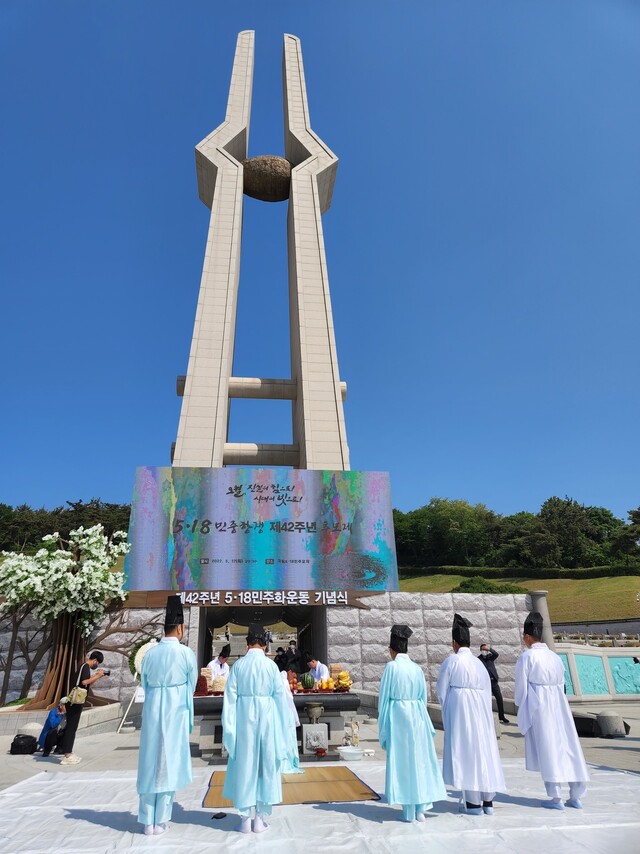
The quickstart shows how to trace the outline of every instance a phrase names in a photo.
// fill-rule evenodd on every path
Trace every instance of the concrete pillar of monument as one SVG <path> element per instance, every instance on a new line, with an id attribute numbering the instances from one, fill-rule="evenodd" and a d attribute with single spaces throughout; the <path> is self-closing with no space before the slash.
<path id="1" fill-rule="evenodd" d="M 203 268 L 187 371 L 183 389 L 180 419 L 172 464 L 179 467 L 223 467 L 229 418 L 229 379 L 232 372 L 240 266 L 244 181 L 243 161 L 247 156 L 254 59 L 254 32 L 246 31 L 238 35 L 225 121 L 196 146 L 196 167 L 200 200 L 211 210 Z"/>
<path id="2" fill-rule="evenodd" d="M 291 34 L 284 37 L 283 80 L 285 156 L 265 155 L 247 158 L 254 60 L 254 32 L 246 31 L 238 35 L 225 121 L 196 146 L 196 164 L 200 199 L 212 210 L 187 373 L 178 377 L 177 390 L 182 402 L 177 438 L 172 449 L 172 465 L 177 467 L 286 466 L 303 469 L 348 470 L 350 466 L 343 406 L 346 389 L 339 373 L 321 216 L 329 208 L 339 159 L 311 128 L 300 40 Z M 291 376 L 282 378 L 233 377 L 233 363 L 242 238 L 243 193 L 267 203 L 289 201 L 287 224 L 291 345 Z M 230 400 L 245 397 L 260 399 L 287 399 L 292 401 L 293 440 L 292 444 L 230 443 L 228 435 Z"/>
<path id="3" fill-rule="evenodd" d="M 300 453 L 299 468 L 308 469 L 348 470 L 350 466 L 343 407 L 343 399 L 334 331 L 321 216 L 330 206 L 339 159 L 311 128 L 300 40 L 289 34 L 284 36 L 283 69 L 285 136 L 285 157 L 292 165 L 288 215 L 288 246 L 292 379 L 297 383 L 297 396 L 293 406 L 293 440 Z"/>
<path id="4" fill-rule="evenodd" d="M 542 590 L 528 591 L 527 594 L 531 601 L 531 610 L 539 612 L 543 618 L 543 627 L 542 640 L 550 649 L 555 650 L 555 645 L 550 615 L 548 607 L 547 598 L 548 591 Z"/>

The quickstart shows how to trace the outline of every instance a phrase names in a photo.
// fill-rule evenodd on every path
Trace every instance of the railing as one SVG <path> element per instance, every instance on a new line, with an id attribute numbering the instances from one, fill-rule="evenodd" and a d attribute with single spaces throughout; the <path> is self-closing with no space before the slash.
<path id="1" fill-rule="evenodd" d="M 586 640 L 583 635 L 582 640 L 560 639 L 556 644 L 556 650 L 565 665 L 565 690 L 569 700 L 578 701 L 624 700 L 635 699 L 640 695 L 640 651 L 637 636 L 634 636 L 633 643 L 627 646 L 629 638 L 606 637 L 601 646 L 590 636 Z M 611 645 L 612 641 L 619 641 L 624 646 L 615 648 Z"/>
<path id="2" fill-rule="evenodd" d="M 554 634 L 554 639 L 556 643 L 561 643 L 582 644 L 591 646 L 617 648 L 636 647 L 640 647 L 640 634 L 629 634 L 621 633 L 613 635 L 604 633 L 587 632 L 581 633 L 573 633 L 559 632 Z"/>

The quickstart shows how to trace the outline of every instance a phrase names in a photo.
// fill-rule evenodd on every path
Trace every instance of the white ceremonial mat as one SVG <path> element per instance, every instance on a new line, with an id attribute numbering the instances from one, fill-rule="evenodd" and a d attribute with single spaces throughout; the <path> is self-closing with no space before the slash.
<path id="1" fill-rule="evenodd" d="M 435 804 L 424 824 L 402 822 L 400 809 L 379 801 L 332 804 L 307 804 L 274 806 L 270 830 L 260 835 L 235 833 L 238 817 L 232 810 L 222 820 L 212 820 L 212 811 L 200 806 L 214 767 L 195 769 L 193 784 L 177 794 L 170 831 L 159 837 L 144 837 L 136 820 L 137 802 L 134 771 L 46 771 L 0 792 L 0 851 L 4 854 L 105 854 L 109 852 L 173 852 L 186 849 L 191 854 L 210 854 L 215 851 L 302 854 L 398 854 L 456 852 L 475 854 L 531 854 L 532 850 L 548 854 L 636 854 L 640 849 L 640 775 L 590 766 L 592 780 L 582 810 L 548 811 L 538 805 L 545 792 L 539 775 L 524 770 L 523 760 L 514 759 L 503 762 L 509 795 L 497 795 L 494 816 L 472 817 L 458 814 L 456 797 Z M 374 791 L 384 792 L 384 763 L 363 761 L 348 764 Z"/>

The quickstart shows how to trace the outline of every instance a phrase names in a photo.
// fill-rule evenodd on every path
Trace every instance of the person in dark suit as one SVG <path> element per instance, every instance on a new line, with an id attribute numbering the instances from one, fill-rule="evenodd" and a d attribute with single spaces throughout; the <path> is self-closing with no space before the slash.
<path id="1" fill-rule="evenodd" d="M 496 700 L 499 719 L 502 724 L 510 725 L 510 721 L 505 716 L 503 698 L 499 684 L 499 679 L 494 662 L 500 656 L 487 644 L 482 644 L 480 648 L 480 655 L 478 656 L 487 670 L 491 681 L 491 691 Z"/>
<path id="2" fill-rule="evenodd" d="M 292 671 L 298 675 L 308 668 L 302 664 L 301 656 L 297 649 L 297 645 L 296 641 L 292 639 L 289 643 L 289 645 L 286 651 L 288 670 Z"/>
<path id="3" fill-rule="evenodd" d="M 287 671 L 289 668 L 288 664 L 289 660 L 286 652 L 283 647 L 278 647 L 274 658 L 274 662 L 278 667 L 280 671 Z"/>

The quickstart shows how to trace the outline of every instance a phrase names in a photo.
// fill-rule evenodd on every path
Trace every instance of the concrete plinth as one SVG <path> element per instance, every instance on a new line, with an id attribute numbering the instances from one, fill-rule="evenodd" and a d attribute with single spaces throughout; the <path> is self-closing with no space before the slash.
<path id="1" fill-rule="evenodd" d="M 617 713 L 610 711 L 600 712 L 597 716 L 597 722 L 600 728 L 602 737 L 611 738 L 626 738 L 626 731 L 623 718 Z"/>
<path id="2" fill-rule="evenodd" d="M 327 724 L 322 723 L 317 724 L 302 724 L 302 751 L 303 755 L 313 755 L 320 748 L 327 750 L 329 745 Z"/>

